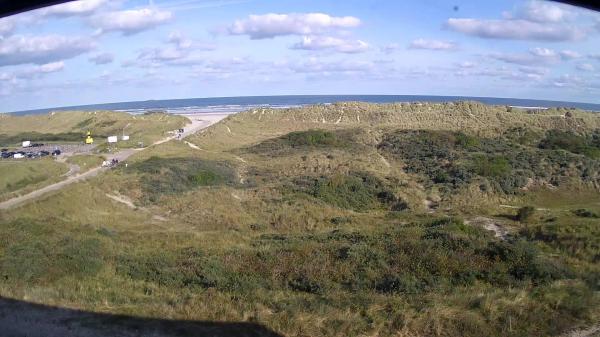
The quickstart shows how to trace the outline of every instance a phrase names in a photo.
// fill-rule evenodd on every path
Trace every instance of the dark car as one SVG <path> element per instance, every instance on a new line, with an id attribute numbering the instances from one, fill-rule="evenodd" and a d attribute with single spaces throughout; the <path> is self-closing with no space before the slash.
<path id="1" fill-rule="evenodd" d="M 41 156 L 46 156 L 50 155 L 50 152 L 48 151 L 43 150 L 38 153 L 40 157 Z"/>
<path id="2" fill-rule="evenodd" d="M 41 147 L 45 145 L 42 143 L 33 143 L 29 146 L 32 147 Z"/>
<path id="3" fill-rule="evenodd" d="M 61 150 L 57 149 L 58 150 L 54 150 L 52 153 L 53 156 L 57 156 L 61 154 Z"/>

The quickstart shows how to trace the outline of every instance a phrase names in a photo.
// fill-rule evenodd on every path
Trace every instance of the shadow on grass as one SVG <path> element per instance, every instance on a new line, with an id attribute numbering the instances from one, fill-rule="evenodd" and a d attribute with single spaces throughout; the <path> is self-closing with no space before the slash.
<path id="1" fill-rule="evenodd" d="M 5 337 L 97 337 L 103 336 L 118 337 L 218 337 L 224 336 L 257 337 L 283 337 L 259 324 L 242 322 L 238 323 L 176 320 L 144 318 L 122 315 L 115 315 L 103 313 L 96 313 L 31 303 L 12 299 L 0 298 L 0 336 Z"/>
<path id="2" fill-rule="evenodd" d="M 509 214 L 495 214 L 494 217 L 507 219 L 513 221 L 517 221 L 517 217 L 515 215 Z"/>

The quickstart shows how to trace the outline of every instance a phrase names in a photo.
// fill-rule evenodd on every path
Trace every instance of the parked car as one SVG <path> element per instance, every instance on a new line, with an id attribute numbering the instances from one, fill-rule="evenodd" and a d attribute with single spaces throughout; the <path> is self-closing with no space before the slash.
<path id="1" fill-rule="evenodd" d="M 41 147 L 45 145 L 42 143 L 33 143 L 29 146 L 34 147 Z"/>
<path id="2" fill-rule="evenodd" d="M 45 150 L 43 150 L 38 153 L 40 157 L 41 156 L 46 156 L 50 155 L 50 152 Z"/>
<path id="3" fill-rule="evenodd" d="M 15 153 L 13 156 L 14 159 L 19 159 L 24 158 L 24 154 L 20 153 Z"/>
<path id="4" fill-rule="evenodd" d="M 57 149 L 53 151 L 52 154 L 53 156 L 57 156 L 61 154 L 61 150 Z"/>

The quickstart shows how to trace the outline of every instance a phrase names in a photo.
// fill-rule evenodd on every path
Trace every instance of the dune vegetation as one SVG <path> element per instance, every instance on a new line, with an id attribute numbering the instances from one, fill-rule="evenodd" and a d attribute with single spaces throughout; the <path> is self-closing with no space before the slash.
<path id="1" fill-rule="evenodd" d="M 526 110 L 468 102 L 453 103 L 371 104 L 351 102 L 280 110 L 258 109 L 236 114 L 182 141 L 173 140 L 136 153 L 123 165 L 30 203 L 0 214 L 0 296 L 98 312 L 171 319 L 259 323 L 284 336 L 558 336 L 573 329 L 592 326 L 600 321 L 600 116 L 573 109 Z"/>
<path id="2" fill-rule="evenodd" d="M 16 116 L 9 114 L 0 114 L 0 146 L 14 146 L 25 140 L 29 140 L 33 142 L 58 142 L 63 143 L 68 142 L 83 143 L 86 132 L 90 130 L 98 145 L 104 143 L 106 137 L 114 135 L 120 136 L 124 133 L 130 136 L 131 141 L 121 142 L 120 146 L 129 147 L 137 146 L 137 143 L 133 143 L 133 139 L 149 144 L 163 138 L 166 132 L 177 129 L 186 124 L 186 118 L 179 116 L 168 115 L 164 113 L 151 113 L 140 115 L 133 115 L 123 112 L 101 111 L 86 112 L 80 111 L 68 111 L 37 115 Z"/>

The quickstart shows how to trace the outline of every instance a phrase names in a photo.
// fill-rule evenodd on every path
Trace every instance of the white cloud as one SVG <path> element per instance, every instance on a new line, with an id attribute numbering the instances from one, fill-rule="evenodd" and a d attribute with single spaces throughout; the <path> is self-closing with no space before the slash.
<path id="1" fill-rule="evenodd" d="M 12 74 L 6 73 L 0 73 L 0 81 L 7 81 L 13 79 L 13 78 Z"/>
<path id="2" fill-rule="evenodd" d="M 14 17 L 3 17 L 5 18 L 0 18 L 0 37 L 10 34 L 15 28 L 15 22 Z"/>
<path id="3" fill-rule="evenodd" d="M 292 47 L 292 49 L 312 50 L 330 50 L 345 53 L 358 53 L 363 52 L 369 49 L 369 45 L 365 42 L 360 40 L 349 40 L 326 36 L 304 36 L 301 42 L 296 43 Z"/>
<path id="4" fill-rule="evenodd" d="M 37 66 L 30 67 L 16 72 L 14 73 L 14 77 L 21 79 L 28 79 L 40 77 L 50 73 L 58 72 L 64 69 L 64 61 L 56 61 L 58 62 L 53 62 Z"/>
<path id="5" fill-rule="evenodd" d="M 530 49 L 528 53 L 498 53 L 490 54 L 489 57 L 501 61 L 508 63 L 523 65 L 535 66 L 544 65 L 555 63 L 561 60 L 562 56 L 554 50 L 546 48 L 541 48 L 538 47 Z"/>
<path id="6" fill-rule="evenodd" d="M 576 66 L 577 69 L 581 71 L 590 72 L 595 70 L 595 68 L 592 64 L 586 63 L 581 63 Z"/>
<path id="7" fill-rule="evenodd" d="M 163 24 L 171 20 L 172 16 L 172 12 L 148 8 L 144 8 L 140 9 L 136 9 L 110 12 L 95 15 L 89 19 L 91 26 L 97 29 L 96 34 L 100 34 L 113 31 L 122 33 L 124 35 L 132 35 L 145 30 L 151 29 L 161 24 Z"/>
<path id="8" fill-rule="evenodd" d="M 39 70 L 39 72 L 46 73 L 50 73 L 59 71 L 63 69 L 64 67 L 64 62 L 62 61 L 57 61 L 59 62 L 54 62 L 45 64 L 38 66 L 37 70 Z"/>
<path id="9" fill-rule="evenodd" d="M 278 36 L 293 35 L 312 35 L 321 33 L 336 29 L 342 29 L 353 28 L 359 26 L 361 22 L 358 18 L 350 16 L 340 17 L 335 17 L 322 13 L 303 13 L 281 14 L 270 13 L 262 15 L 251 15 L 245 19 L 236 21 L 226 29 L 227 33 L 231 35 L 248 35 L 252 39 L 260 39 L 273 38 Z"/>
<path id="10" fill-rule="evenodd" d="M 455 76 L 468 77 L 488 77 L 497 78 L 503 80 L 524 82 L 541 81 L 549 72 L 547 68 L 525 67 L 521 67 L 517 69 L 513 69 L 505 66 L 499 67 L 488 67 L 480 69 L 476 68 L 462 68 L 455 72 Z"/>
<path id="11" fill-rule="evenodd" d="M 97 54 L 94 55 L 89 58 L 89 61 L 94 63 L 97 65 L 107 64 L 113 62 L 114 60 L 114 55 L 110 53 L 106 52 L 105 53 L 101 53 Z"/>
<path id="12" fill-rule="evenodd" d="M 192 41 L 189 39 L 183 36 L 181 32 L 175 31 L 170 33 L 167 40 L 169 43 L 173 43 L 182 49 L 189 48 L 192 46 Z"/>
<path id="13" fill-rule="evenodd" d="M 562 59 L 567 60 L 573 59 L 581 57 L 581 55 L 577 52 L 570 50 L 564 50 L 560 52 L 560 55 Z"/>
<path id="14" fill-rule="evenodd" d="M 546 48 L 535 47 L 537 48 L 531 48 L 530 52 L 532 55 L 537 56 L 543 58 L 555 58 L 558 54 L 553 50 Z"/>
<path id="15" fill-rule="evenodd" d="M 186 37 L 180 32 L 171 32 L 168 37 L 165 45 L 158 47 L 142 49 L 136 59 L 127 61 L 122 65 L 126 66 L 130 66 L 134 65 L 147 68 L 158 67 L 165 65 L 193 65 L 203 63 L 206 58 L 196 52 L 206 51 L 215 49 L 214 45 L 202 43 L 195 41 Z"/>
<path id="16" fill-rule="evenodd" d="M 24 64 L 32 63 L 37 64 L 42 64 L 70 58 L 77 56 L 92 50 L 94 46 L 92 41 L 88 38 L 76 37 L 69 37 L 58 35 L 36 36 L 29 36 L 15 35 L 0 40 L 0 66 Z"/>
<path id="17" fill-rule="evenodd" d="M 587 56 L 592 59 L 600 60 L 600 53 L 598 54 L 591 54 Z"/>
<path id="18" fill-rule="evenodd" d="M 551 80 L 551 85 L 555 87 L 563 88 L 568 87 L 581 87 L 585 85 L 585 81 L 582 78 L 568 74 L 564 74 L 557 78 Z"/>
<path id="19" fill-rule="evenodd" d="M 400 45 L 397 43 L 392 43 L 385 45 L 382 48 L 381 46 L 381 51 L 386 54 L 390 54 L 400 49 Z"/>
<path id="20" fill-rule="evenodd" d="M 339 61 L 324 61 L 318 58 L 311 58 L 306 61 L 298 63 L 291 64 L 290 67 L 294 72 L 303 73 L 320 73 L 324 74 L 331 73 L 339 73 L 341 72 L 346 73 L 367 72 L 373 69 L 374 67 L 373 63 L 366 61 L 343 60 Z"/>
<path id="21" fill-rule="evenodd" d="M 169 34 L 167 39 L 167 43 L 169 43 L 174 46 L 178 49 L 183 50 L 208 51 L 217 49 L 215 45 L 210 43 L 205 43 L 194 40 L 187 37 L 179 31 L 174 31 Z"/>
<path id="22" fill-rule="evenodd" d="M 459 63 L 458 66 L 460 68 L 466 69 L 475 68 L 476 66 L 476 64 L 472 62 L 468 61 L 466 61 Z"/>
<path id="23" fill-rule="evenodd" d="M 517 12 L 516 16 L 531 21 L 545 23 L 556 23 L 574 19 L 575 14 L 565 6 L 545 1 L 534 0 L 527 3 L 521 8 Z"/>
<path id="24" fill-rule="evenodd" d="M 41 13 L 43 15 L 65 16 L 84 15 L 88 15 L 94 12 L 108 2 L 107 0 L 80 0 L 76 1 L 68 2 L 48 7 L 43 9 Z"/>
<path id="25" fill-rule="evenodd" d="M 455 50 L 457 47 L 456 43 L 450 41 L 432 40 L 421 39 L 413 40 L 409 46 L 410 49 L 418 49 L 439 50 Z"/>
<path id="26" fill-rule="evenodd" d="M 450 29 L 465 34 L 475 36 L 482 38 L 501 39 L 529 40 L 548 41 L 571 41 L 583 39 L 587 34 L 584 29 L 570 25 L 558 24 L 549 24 L 519 19 L 489 20 L 484 20 L 469 18 L 449 18 L 445 26 Z"/>
<path id="27" fill-rule="evenodd" d="M 530 67 L 521 67 L 520 66 L 519 71 L 525 74 L 531 75 L 544 76 L 548 74 L 549 72 L 550 71 L 546 68 Z"/>

